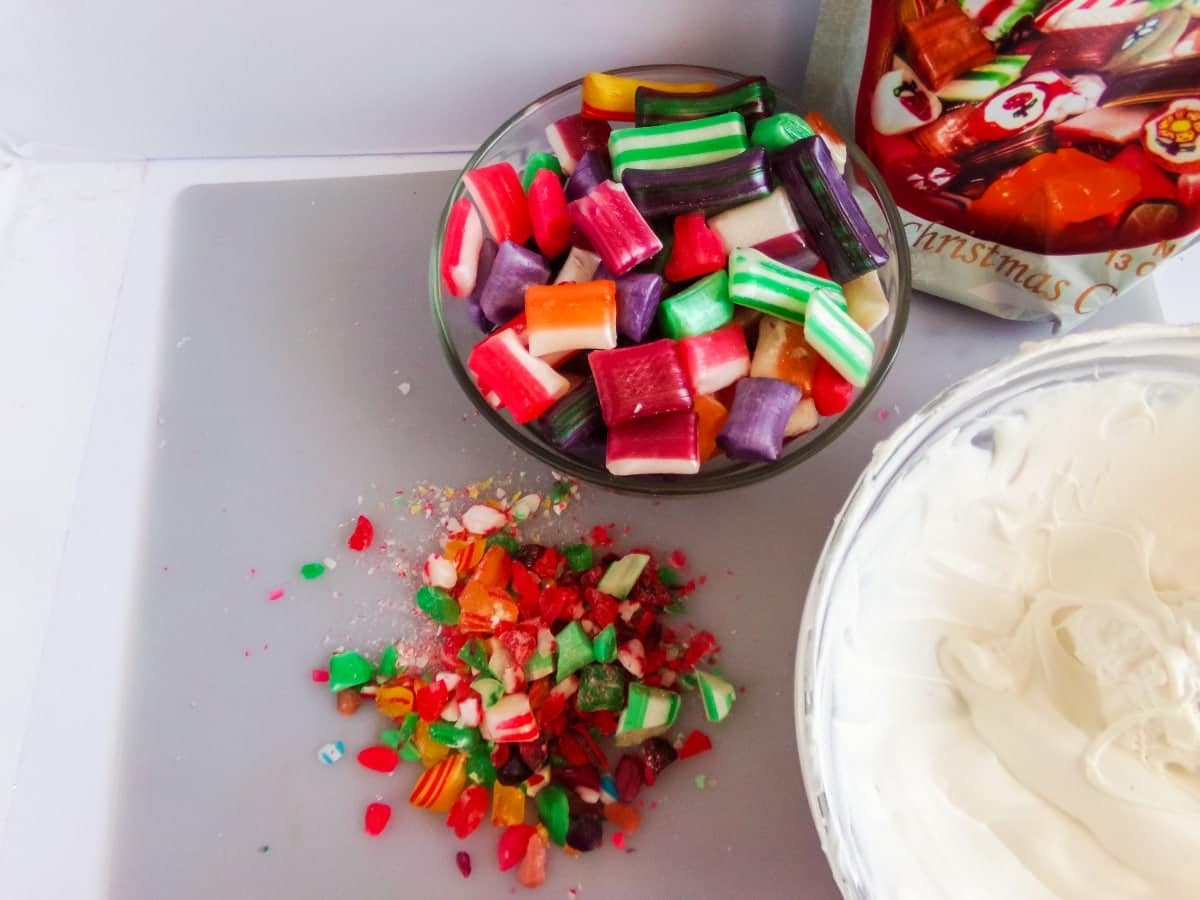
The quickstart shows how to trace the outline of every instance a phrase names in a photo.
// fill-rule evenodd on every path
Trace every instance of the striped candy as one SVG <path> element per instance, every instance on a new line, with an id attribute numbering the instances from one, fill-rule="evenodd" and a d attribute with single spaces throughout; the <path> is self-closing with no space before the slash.
<path id="1" fill-rule="evenodd" d="M 549 286 L 532 286 L 526 290 L 525 304 L 530 354 L 541 356 L 562 351 L 584 349 L 611 349 L 617 346 L 617 311 L 615 283 L 611 279 Z"/>
<path id="2" fill-rule="evenodd" d="M 936 92 L 940 99 L 950 102 L 975 102 L 985 100 L 997 91 L 1008 86 L 1018 80 L 1023 69 L 1030 59 L 1029 55 L 1001 55 L 991 62 L 968 71 L 946 84 Z"/>
<path id="3" fill-rule="evenodd" d="M 461 753 L 453 753 L 434 765 L 423 773 L 415 784 L 409 799 L 411 805 L 440 813 L 447 813 L 466 786 L 466 756 Z"/>
<path id="4" fill-rule="evenodd" d="M 800 227 L 785 191 L 781 188 L 777 188 L 768 195 L 728 210 L 712 217 L 708 221 L 709 227 L 720 239 L 726 253 L 731 254 L 738 248 L 752 246 L 798 232 Z"/>
<path id="5" fill-rule="evenodd" d="M 517 244 L 524 244 L 533 234 L 526 195 L 517 172 L 510 162 L 502 162 L 470 170 L 463 175 L 463 181 L 468 194 L 473 201 L 488 232 L 498 244 L 510 240 Z"/>
<path id="6" fill-rule="evenodd" d="M 500 401 L 511 413 L 516 423 L 525 424 L 538 417 L 569 392 L 571 383 L 544 361 L 530 354 L 514 330 L 502 330 L 477 345 L 468 357 L 467 366 L 476 378 L 482 393 L 494 392 Z"/>
<path id="7" fill-rule="evenodd" d="M 759 251 L 750 248 L 736 249 L 729 257 L 729 284 L 730 298 L 734 304 L 758 310 L 788 321 L 803 323 L 811 296 L 818 291 L 828 291 L 835 301 L 844 306 L 842 290 L 836 283 L 791 267 L 771 259 Z"/>
<path id="8" fill-rule="evenodd" d="M 638 88 L 635 97 L 635 121 L 638 126 L 656 125 L 667 122 L 691 120 L 732 111 L 740 114 L 751 124 L 770 115 L 774 109 L 775 99 L 774 92 L 763 76 L 751 76 L 719 89 L 702 93 L 682 93 L 672 90 L 661 90 L 643 86 Z"/>
<path id="9" fill-rule="evenodd" d="M 749 148 L 744 119 L 736 111 L 683 122 L 619 130 L 610 135 L 609 146 L 615 180 L 619 179 L 627 168 L 658 170 L 682 168 L 716 162 L 742 153 Z"/>
<path id="10" fill-rule="evenodd" d="M 706 717 L 711 722 L 718 722 L 724 720 L 731 710 L 736 698 L 736 690 L 730 683 L 714 674 L 698 670 L 696 673 L 698 689 Z"/>
<path id="11" fill-rule="evenodd" d="M 857 324 L 837 301 L 837 296 L 830 292 L 822 290 L 813 293 L 809 300 L 805 323 L 805 339 L 834 369 L 853 385 L 861 387 L 866 384 L 871 368 L 874 355 L 874 344 L 870 335 Z"/>
<path id="12" fill-rule="evenodd" d="M 614 741 L 618 747 L 632 746 L 648 738 L 664 733 L 672 727 L 678 715 L 681 699 L 677 693 L 648 686 L 634 682 L 629 687 L 627 704 L 620 717 Z"/>
<path id="13" fill-rule="evenodd" d="M 963 10 L 980 28 L 985 37 L 992 42 L 1001 40 L 1022 20 L 1035 13 L 1042 4 L 1044 0 L 1009 0 L 1009 2 L 997 2 L 997 0 L 960 0 Z"/>
<path id="14" fill-rule="evenodd" d="M 712 91 L 717 86 L 710 82 L 675 83 L 645 80 L 598 72 L 590 72 L 584 76 L 582 84 L 582 114 L 584 118 L 614 121 L 634 121 L 637 89 L 643 87 L 677 93 L 695 93 Z"/>
<path id="15" fill-rule="evenodd" d="M 537 740 L 540 732 L 536 718 L 532 712 L 528 696 L 524 693 L 508 694 L 484 710 L 481 731 L 484 738 L 490 741 L 522 743 Z"/>

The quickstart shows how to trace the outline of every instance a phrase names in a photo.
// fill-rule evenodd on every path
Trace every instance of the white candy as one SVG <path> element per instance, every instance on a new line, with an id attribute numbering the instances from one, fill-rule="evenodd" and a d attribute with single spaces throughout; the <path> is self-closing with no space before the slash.
<path id="1" fill-rule="evenodd" d="M 462 516 L 463 525 L 469 533 L 477 535 L 488 535 L 502 528 L 507 522 L 507 517 L 502 511 L 480 504 L 476 504 L 468 509 Z"/>
<path id="2" fill-rule="evenodd" d="M 876 130 L 881 134 L 890 135 L 902 134 L 913 130 L 934 120 L 941 114 L 942 106 L 940 99 L 923 85 L 912 70 L 900 63 L 897 68 L 884 74 L 876 85 L 871 104 L 871 118 Z"/>
<path id="3" fill-rule="evenodd" d="M 457 585 L 457 570 L 452 562 L 439 554 L 434 553 L 428 557 L 422 569 L 422 576 L 425 583 L 445 590 L 452 590 Z"/>
<path id="4" fill-rule="evenodd" d="M 568 255 L 554 281 L 555 284 L 570 282 L 579 283 L 591 281 L 600 264 L 600 257 L 593 252 L 577 247 L 572 247 Z"/>
<path id="5" fill-rule="evenodd" d="M 889 314 L 889 304 L 876 270 L 872 271 L 844 284 L 843 289 L 850 317 L 868 332 L 874 330 Z"/>
<path id="6" fill-rule="evenodd" d="M 512 509 L 512 516 L 516 522 L 523 522 L 536 512 L 541 502 L 541 496 L 535 493 L 523 495 L 513 506 Z"/>
<path id="7" fill-rule="evenodd" d="M 784 437 L 793 437 L 808 432 L 818 426 L 819 416 L 813 399 L 806 397 L 800 401 L 790 416 L 785 426 Z"/>
<path id="8" fill-rule="evenodd" d="M 481 710 L 479 698 L 474 697 L 470 697 L 458 703 L 458 724 L 463 727 L 476 727 L 480 724 L 481 718 Z"/>
<path id="9" fill-rule="evenodd" d="M 777 188 L 769 195 L 735 207 L 710 218 L 707 223 L 711 230 L 718 236 L 727 255 L 739 248 L 751 247 L 777 237 L 791 234 L 801 229 L 784 188 Z"/>

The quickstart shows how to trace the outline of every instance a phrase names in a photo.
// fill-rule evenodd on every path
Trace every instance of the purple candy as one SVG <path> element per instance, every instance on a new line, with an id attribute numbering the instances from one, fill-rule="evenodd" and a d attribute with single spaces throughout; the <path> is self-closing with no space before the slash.
<path id="1" fill-rule="evenodd" d="M 481 331 L 486 332 L 490 331 L 493 325 L 482 311 L 480 300 L 494 262 L 498 249 L 496 242 L 490 238 L 485 237 L 481 248 L 475 287 L 468 300 L 468 314 L 471 320 Z"/>
<path id="2" fill-rule="evenodd" d="M 781 456 L 786 425 L 790 416 L 802 398 L 802 391 L 788 382 L 773 378 L 747 377 L 736 382 L 734 399 L 724 426 L 715 441 L 729 459 L 768 462 L 777 460 Z"/>
<path id="3" fill-rule="evenodd" d="M 677 169 L 661 170 L 626 169 L 622 176 L 622 183 L 630 197 L 644 217 L 652 219 L 699 211 L 709 215 L 769 195 L 772 185 L 770 168 L 765 148 L 755 147 L 735 156 L 717 162 Z"/>
<path id="4" fill-rule="evenodd" d="M 568 202 L 576 200 L 588 194 L 598 185 L 611 178 L 611 168 L 607 154 L 596 150 L 589 150 L 579 160 L 574 171 L 569 178 L 565 186 L 566 197 Z"/>
<path id="5" fill-rule="evenodd" d="M 632 272 L 615 278 L 601 262 L 592 280 L 612 280 L 616 283 L 617 315 L 617 329 L 622 336 L 635 343 L 642 342 L 650 330 L 663 295 L 664 281 L 660 274 Z"/>
<path id="6" fill-rule="evenodd" d="M 599 433 L 605 430 L 595 383 L 589 378 L 584 381 L 559 400 L 537 420 L 537 426 L 545 439 L 560 449 L 569 449 L 584 446 Z"/>
<path id="7" fill-rule="evenodd" d="M 550 281 L 551 271 L 544 258 L 535 252 L 510 241 L 505 241 L 499 248 L 491 267 L 487 280 L 479 299 L 483 314 L 491 321 L 498 324 L 504 324 L 523 310 L 525 289 L 532 285 L 544 285 Z"/>

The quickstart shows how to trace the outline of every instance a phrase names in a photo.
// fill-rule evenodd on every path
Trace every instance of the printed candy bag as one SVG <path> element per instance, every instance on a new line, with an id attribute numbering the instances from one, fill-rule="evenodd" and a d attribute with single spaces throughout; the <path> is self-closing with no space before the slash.
<path id="1" fill-rule="evenodd" d="M 832 110 L 836 125 L 853 129 L 857 142 L 879 168 L 900 207 L 912 253 L 915 287 L 1005 318 L 1049 321 L 1067 331 L 1190 244 L 1200 228 L 1200 0 L 830 0 L 821 13 L 806 89 L 811 104 Z"/>

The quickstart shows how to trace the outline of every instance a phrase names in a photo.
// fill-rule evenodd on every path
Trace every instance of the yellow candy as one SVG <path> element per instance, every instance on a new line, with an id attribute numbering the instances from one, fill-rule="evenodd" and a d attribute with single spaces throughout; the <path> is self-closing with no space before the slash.
<path id="1" fill-rule="evenodd" d="M 383 715 L 393 719 L 397 719 L 405 716 L 412 711 L 414 696 L 414 690 L 407 684 L 390 685 L 380 686 L 376 694 L 376 703 L 378 711 Z"/>
<path id="2" fill-rule="evenodd" d="M 644 87 L 676 93 L 697 93 L 715 90 L 715 84 L 708 82 L 678 83 L 643 80 L 597 72 L 589 72 L 583 79 L 582 91 L 583 117 L 621 121 L 633 121 L 635 117 L 635 100 L 638 87 Z"/>
<path id="3" fill-rule="evenodd" d="M 442 762 L 450 752 L 450 747 L 432 740 L 429 735 L 429 724 L 423 721 L 418 725 L 413 738 L 414 743 L 420 755 L 420 760 L 423 766 L 428 769 Z"/>
<path id="4" fill-rule="evenodd" d="M 517 825 L 524 823 L 526 797 L 520 787 L 503 785 L 497 782 L 493 788 L 492 823 L 497 826 Z"/>
<path id="5" fill-rule="evenodd" d="M 424 772 L 415 784 L 409 800 L 411 805 L 440 813 L 447 813 L 465 788 L 467 783 L 466 766 L 466 755 L 459 753 L 454 753 Z"/>

